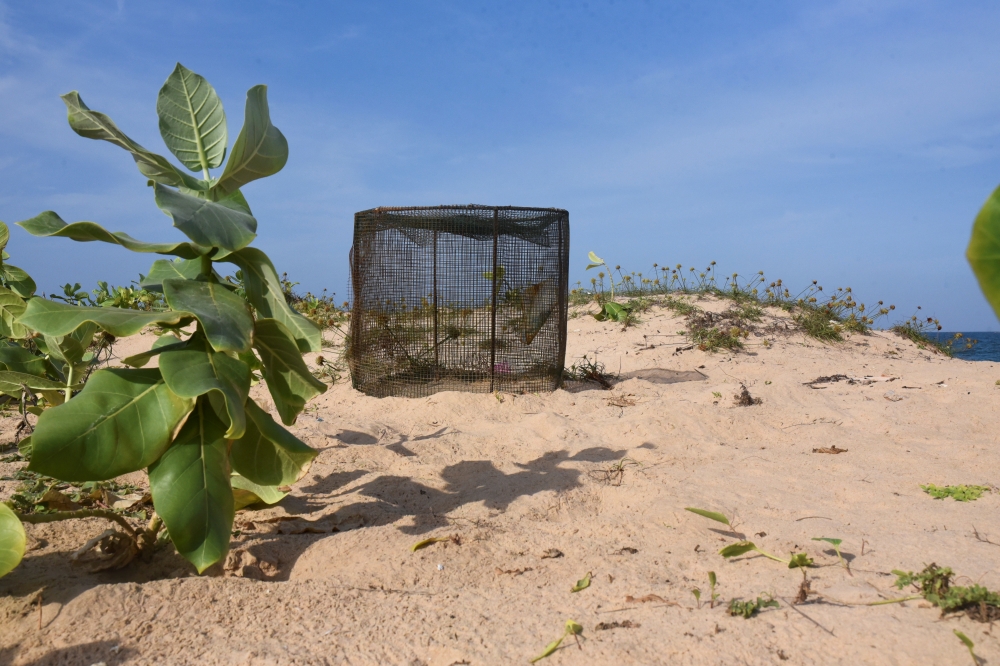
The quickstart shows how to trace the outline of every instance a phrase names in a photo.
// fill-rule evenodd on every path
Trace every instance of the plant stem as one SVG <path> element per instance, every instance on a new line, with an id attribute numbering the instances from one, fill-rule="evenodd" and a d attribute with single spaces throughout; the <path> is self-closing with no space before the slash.
<path id="1" fill-rule="evenodd" d="M 872 606 L 892 604 L 897 603 L 901 603 L 906 601 L 922 599 L 922 596 L 917 595 L 915 596 L 909 596 L 907 597 L 868 603 L 867 605 Z"/>
<path id="2" fill-rule="evenodd" d="M 70 388 L 73 384 L 74 378 L 74 365 L 71 361 L 67 363 L 68 368 L 67 373 L 67 383 L 65 391 L 65 400 L 68 402 L 72 396 L 72 389 Z"/>
<path id="3" fill-rule="evenodd" d="M 785 560 L 773 555 L 766 552 L 760 549 L 755 546 L 754 550 L 764 556 L 773 560 L 787 565 L 790 562 L 787 560 Z"/>
<path id="4" fill-rule="evenodd" d="M 141 538 L 143 542 L 140 546 L 141 550 L 151 549 L 155 545 L 157 535 L 163 524 L 161 518 L 154 512 L 146 528 L 141 534 Z"/>
<path id="5" fill-rule="evenodd" d="M 212 262 L 211 258 L 206 255 L 201 255 L 201 274 L 205 275 L 207 278 L 211 278 L 212 274 Z"/>
<path id="6" fill-rule="evenodd" d="M 110 510 L 100 509 L 81 509 L 74 511 L 62 511 L 40 514 L 17 514 L 18 518 L 25 523 L 37 524 L 92 517 L 103 518 L 118 523 L 133 538 L 137 538 L 136 530 L 126 521 L 124 517 Z"/>

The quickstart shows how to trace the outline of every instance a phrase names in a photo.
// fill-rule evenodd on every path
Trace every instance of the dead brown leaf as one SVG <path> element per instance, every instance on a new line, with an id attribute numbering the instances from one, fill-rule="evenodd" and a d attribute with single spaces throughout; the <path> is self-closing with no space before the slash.
<path id="1" fill-rule="evenodd" d="M 609 623 L 602 622 L 595 626 L 595 630 L 608 630 L 618 628 L 638 628 L 642 625 L 635 623 L 629 620 L 625 620 L 623 621 L 616 621 Z"/>
<path id="2" fill-rule="evenodd" d="M 814 448 L 812 453 L 837 454 L 846 452 L 849 450 L 839 448 L 835 445 L 831 446 L 833 447 Z"/>
<path id="3" fill-rule="evenodd" d="M 51 488 L 44 493 L 39 502 L 46 505 L 47 508 L 58 511 L 73 511 L 79 509 L 80 505 L 74 502 L 65 494 L 55 489 Z"/>
<path id="4" fill-rule="evenodd" d="M 544 551 L 541 555 L 541 559 L 558 558 L 565 556 L 559 549 L 551 548 Z"/>
<path id="5" fill-rule="evenodd" d="M 642 597 L 636 598 L 631 595 L 627 595 L 625 598 L 625 603 L 646 603 L 650 602 L 671 603 L 659 596 L 654 594 L 648 594 Z"/>

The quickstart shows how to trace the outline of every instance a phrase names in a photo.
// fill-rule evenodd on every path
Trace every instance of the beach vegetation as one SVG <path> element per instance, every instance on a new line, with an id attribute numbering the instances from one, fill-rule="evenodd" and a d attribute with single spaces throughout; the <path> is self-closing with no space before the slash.
<path id="1" fill-rule="evenodd" d="M 992 622 L 1000 620 L 1000 594 L 977 584 L 969 586 L 959 586 L 952 584 L 955 574 L 951 568 L 938 566 L 932 563 L 918 573 L 893 570 L 892 573 L 898 577 L 894 584 L 900 590 L 913 586 L 923 598 L 932 605 L 941 609 L 942 615 L 963 612 L 972 619 L 982 622 Z"/>
<path id="2" fill-rule="evenodd" d="M 729 615 L 742 617 L 747 620 L 756 615 L 763 609 L 771 607 L 776 608 L 780 607 L 780 603 L 771 596 L 769 594 L 766 598 L 759 596 L 754 600 L 750 600 L 744 601 L 737 598 L 731 599 L 728 609 Z"/>
<path id="3" fill-rule="evenodd" d="M 933 484 L 921 485 L 921 488 L 935 499 L 943 499 L 949 497 L 957 501 L 963 502 L 974 501 L 978 499 L 985 493 L 990 492 L 991 488 L 989 486 L 969 485 L 959 485 L 937 486 Z"/>
<path id="4" fill-rule="evenodd" d="M 566 621 L 563 634 L 557 639 L 547 645 L 543 652 L 530 660 L 530 663 L 535 663 L 553 654 L 560 646 L 566 637 L 573 636 L 576 640 L 578 648 L 583 649 L 579 641 L 579 637 L 583 631 L 583 627 L 572 619 Z"/>
<path id="5" fill-rule="evenodd" d="M 258 223 L 240 189 L 249 182 L 279 172 L 287 159 L 287 141 L 270 120 L 265 86 L 255 86 L 247 92 L 245 122 L 226 161 L 227 130 L 221 101 L 206 79 L 178 64 L 160 91 L 157 104 L 162 139 L 184 169 L 147 150 L 125 135 L 107 115 L 90 109 L 76 91 L 63 95 L 71 128 L 85 138 L 105 140 L 128 151 L 153 190 L 155 203 L 188 239 L 172 243 L 147 243 L 87 221 L 68 224 L 51 210 L 18 224 L 32 235 L 117 244 L 129 250 L 175 257 L 155 261 L 139 287 L 162 295 L 163 309 L 94 306 L 32 297 L 13 321 L 44 342 L 49 351 L 66 356 L 65 400 L 40 414 L 31 437 L 30 471 L 69 483 L 105 482 L 134 471 L 148 470 L 153 511 L 145 530 L 128 529 L 105 509 L 60 510 L 33 518 L 34 513 L 16 515 L 22 521 L 37 522 L 96 516 L 117 521 L 124 532 L 107 536 L 130 554 L 123 561 L 153 546 L 163 528 L 178 551 L 201 572 L 227 555 L 235 511 L 234 487 L 280 487 L 294 482 L 305 474 L 317 453 L 278 423 L 249 396 L 252 372 L 260 370 L 282 424 L 291 426 L 308 401 L 327 388 L 306 367 L 301 353 L 320 350 L 321 328 L 288 305 L 281 282 L 268 256 L 252 246 Z M 81 388 L 76 363 L 98 332 L 117 338 L 134 335 L 153 325 L 164 332 L 149 351 L 123 360 L 127 367 L 96 370 Z M 234 264 L 243 277 L 243 298 L 215 271 L 218 264 Z M 157 355 L 158 368 L 144 367 Z M 222 167 L 222 174 L 214 178 L 209 170 Z"/>

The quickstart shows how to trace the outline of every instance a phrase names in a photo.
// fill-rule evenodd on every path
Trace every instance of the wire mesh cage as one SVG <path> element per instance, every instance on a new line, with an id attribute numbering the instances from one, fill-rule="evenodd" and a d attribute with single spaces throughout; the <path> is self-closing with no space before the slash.
<path id="1" fill-rule="evenodd" d="M 561 384 L 566 348 L 568 288 L 569 215 L 566 210 L 472 205 L 400 208 L 378 208 L 356 213 L 351 263 L 352 312 L 348 357 L 354 387 L 369 395 L 419 397 L 446 390 L 477 392 L 534 392 L 555 390 Z"/>

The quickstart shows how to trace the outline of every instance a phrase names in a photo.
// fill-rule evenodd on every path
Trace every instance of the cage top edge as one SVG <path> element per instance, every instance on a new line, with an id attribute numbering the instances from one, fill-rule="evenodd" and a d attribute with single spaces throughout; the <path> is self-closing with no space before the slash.
<path id="1" fill-rule="evenodd" d="M 402 206 L 396 207 L 382 206 L 357 212 L 356 215 L 369 213 L 442 210 L 502 210 L 544 212 L 564 213 L 568 215 L 568 211 L 564 209 L 556 208 L 524 207 L 520 206 L 494 206 L 474 204 L 467 204 L 465 205 L 458 204 L 454 205 L 420 206 Z"/>

